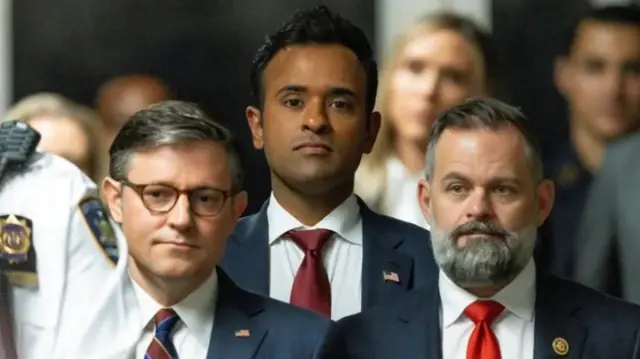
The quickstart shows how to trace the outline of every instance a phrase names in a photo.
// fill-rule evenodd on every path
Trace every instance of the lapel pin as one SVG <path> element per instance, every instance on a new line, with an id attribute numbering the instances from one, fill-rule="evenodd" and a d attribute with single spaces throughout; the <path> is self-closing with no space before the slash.
<path id="1" fill-rule="evenodd" d="M 392 282 L 399 283 L 400 281 L 400 279 L 397 273 L 395 272 L 391 272 L 383 271 L 383 280 L 386 282 Z"/>
<path id="2" fill-rule="evenodd" d="M 235 337 L 242 338 L 246 338 L 250 336 L 250 331 L 246 329 L 243 329 L 235 331 Z"/>
<path id="3" fill-rule="evenodd" d="M 553 340 L 552 345 L 554 351 L 557 355 L 561 356 L 565 356 L 568 354 L 569 350 L 569 345 L 567 341 L 563 338 L 559 337 Z"/>

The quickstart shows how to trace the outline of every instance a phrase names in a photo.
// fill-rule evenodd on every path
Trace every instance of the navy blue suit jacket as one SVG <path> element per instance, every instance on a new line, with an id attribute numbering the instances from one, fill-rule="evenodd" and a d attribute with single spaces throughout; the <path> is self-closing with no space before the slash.
<path id="1" fill-rule="evenodd" d="M 359 198 L 359 204 L 363 224 L 362 309 L 391 300 L 396 300 L 398 296 L 414 288 L 422 287 L 431 281 L 437 280 L 438 268 L 434 261 L 428 231 L 415 225 L 372 212 Z M 268 296 L 270 286 L 269 279 L 270 269 L 268 236 L 267 201 L 257 214 L 240 219 L 234 232 L 228 241 L 226 251 L 220 265 L 238 285 L 253 292 Z M 399 282 L 384 280 L 383 272 L 397 273 Z"/>
<path id="2" fill-rule="evenodd" d="M 335 324 L 325 317 L 279 301 L 254 294 L 238 288 L 233 282 L 222 270 L 218 270 L 219 290 L 217 301 L 214 324 L 207 359 L 229 358 L 238 359 L 265 359 L 269 358 L 288 359 L 295 359 L 316 358 L 317 352 L 327 334 Z"/>
<path id="3" fill-rule="evenodd" d="M 640 359 L 639 337 L 640 317 L 640 307 L 619 300 L 570 281 L 548 275 L 539 277 L 535 310 L 534 359 L 560 358 L 571 359 Z M 440 298 L 436 280 L 433 285 L 407 294 L 403 299 L 389 306 L 381 306 L 340 320 L 319 357 L 327 359 L 360 358 L 373 359 L 395 359 L 400 358 L 441 359 Z M 570 347 L 566 356 L 560 356 L 555 353 L 552 344 L 555 338 L 564 338 Z"/>

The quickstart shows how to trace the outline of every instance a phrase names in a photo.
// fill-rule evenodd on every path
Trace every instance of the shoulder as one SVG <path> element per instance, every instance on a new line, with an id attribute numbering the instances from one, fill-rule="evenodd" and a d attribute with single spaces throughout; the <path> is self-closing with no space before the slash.
<path id="1" fill-rule="evenodd" d="M 640 306 L 614 297 L 578 283 L 550 275 L 543 278 L 543 289 L 555 297 L 577 304 L 581 309 L 587 313 L 586 318 L 595 323 L 614 323 L 617 325 L 625 325 L 630 324 L 634 327 L 640 326 Z"/>
<path id="2" fill-rule="evenodd" d="M 68 194 L 76 197 L 78 201 L 86 194 L 97 194 L 97 185 L 76 166 L 67 160 L 61 157 L 47 153 L 37 152 L 32 157 L 30 161 L 21 168 L 8 174 L 7 179 L 3 187 L 2 192 L 8 191 L 29 192 L 41 192 L 51 195 Z"/>
<path id="3" fill-rule="evenodd" d="M 404 293 L 397 297 L 395 301 L 390 301 L 384 304 L 364 309 L 362 312 L 343 318 L 337 321 L 338 330 L 345 333 L 349 333 L 354 336 L 358 336 L 365 331 L 371 333 L 378 333 L 382 335 L 389 327 L 398 321 L 411 321 L 429 313 L 432 305 L 439 305 L 439 300 L 437 281 L 431 281 L 420 288 Z"/>
<path id="4" fill-rule="evenodd" d="M 640 151 L 640 133 L 634 133 L 620 139 L 611 143 L 607 148 L 606 156 L 603 165 L 603 169 L 600 173 L 611 173 L 614 169 L 614 168 L 625 172 L 629 169 L 626 166 L 635 164 L 637 160 L 637 155 Z"/>
<path id="5" fill-rule="evenodd" d="M 618 140 L 613 142 L 609 145 L 608 150 L 612 153 L 625 152 L 632 151 L 640 149 L 640 133 L 633 133 Z"/>
<path id="6" fill-rule="evenodd" d="M 364 214 L 363 221 L 363 225 L 368 226 L 374 225 L 377 232 L 384 231 L 385 235 L 390 235 L 400 237 L 403 239 L 403 243 L 407 243 L 413 246 L 428 247 L 430 246 L 430 232 L 426 229 L 417 225 L 374 212 L 368 208 L 363 209 Z"/>
<path id="7" fill-rule="evenodd" d="M 429 236 L 429 231 L 424 228 L 411 223 L 407 222 L 376 212 L 369 208 L 363 200 L 359 198 L 359 204 L 363 218 L 364 225 L 374 225 L 377 227 L 392 231 L 399 232 L 403 235 Z"/>
<path id="8" fill-rule="evenodd" d="M 271 298 L 265 297 L 252 293 L 248 293 L 248 295 L 254 296 L 256 300 L 260 300 L 263 303 L 264 313 L 269 321 L 278 324 L 275 326 L 285 326 L 294 331 L 302 330 L 307 334 L 311 335 L 314 333 L 319 335 L 323 335 L 331 328 L 332 321 L 328 318 L 307 310 Z"/>
<path id="9" fill-rule="evenodd" d="M 257 224 L 260 213 L 254 214 L 242 217 L 237 221 L 236 226 L 232 234 L 233 237 L 240 238 L 244 238 L 250 234 Z"/>

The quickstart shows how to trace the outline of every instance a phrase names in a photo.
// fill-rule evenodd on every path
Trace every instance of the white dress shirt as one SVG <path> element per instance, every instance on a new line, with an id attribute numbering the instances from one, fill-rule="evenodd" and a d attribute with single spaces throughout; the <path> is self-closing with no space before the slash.
<path id="1" fill-rule="evenodd" d="M 328 229 L 336 234 L 325 244 L 323 261 L 328 274 L 331 290 L 331 319 L 336 320 L 361 311 L 361 289 L 363 246 L 362 220 L 360 214 L 360 209 L 355 196 L 351 196 L 313 227 L 306 227 L 283 208 L 272 193 L 267 211 L 269 228 L 270 264 L 270 297 L 288 303 L 290 299 L 294 278 L 304 258 L 304 252 L 291 240 L 284 235 L 291 230 L 302 229 Z"/>
<path id="2" fill-rule="evenodd" d="M 420 173 L 416 174 L 410 173 L 400 161 L 395 157 L 391 156 L 387 161 L 386 171 L 387 169 L 386 187 L 384 197 L 384 202 L 389 216 L 429 229 L 430 227 L 423 215 L 418 200 L 418 183 L 422 177 Z"/>
<path id="3" fill-rule="evenodd" d="M 199 359 L 205 359 L 207 355 L 209 344 L 214 323 L 215 303 L 217 296 L 217 275 L 215 271 L 200 287 L 179 303 L 171 307 L 176 312 L 180 319 L 176 324 L 172 332 L 171 339 L 180 358 Z M 141 317 L 140 325 L 142 334 L 136 348 L 136 359 L 145 359 L 145 354 L 155 335 L 154 317 L 158 311 L 164 308 L 146 293 L 133 279 L 132 282 L 133 288 L 137 299 Z"/>
<path id="4" fill-rule="evenodd" d="M 502 358 L 533 359 L 534 337 L 535 283 L 536 279 L 535 265 L 532 259 L 518 276 L 508 285 L 490 299 L 500 303 L 505 307 L 504 311 L 493 323 L 491 327 L 499 343 Z M 463 312 L 467 306 L 479 299 L 475 296 L 454 284 L 441 270 L 439 277 L 439 288 L 442 305 L 441 309 L 442 347 L 444 359 L 466 359 L 467 344 L 474 329 L 475 325 Z"/>

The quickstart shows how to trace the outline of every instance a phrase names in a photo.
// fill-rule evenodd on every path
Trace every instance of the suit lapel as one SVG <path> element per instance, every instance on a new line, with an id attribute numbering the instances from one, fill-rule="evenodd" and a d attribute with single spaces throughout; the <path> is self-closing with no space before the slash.
<path id="1" fill-rule="evenodd" d="M 393 327 L 397 332 L 395 336 L 391 337 L 396 344 L 393 346 L 403 352 L 397 353 L 397 357 L 415 358 L 436 359 L 442 358 L 442 344 L 440 324 L 440 299 L 437 281 L 435 281 L 428 286 L 416 290 L 409 294 L 410 299 L 403 303 L 401 307 L 397 318 L 401 323 L 396 326 L 390 326 L 390 331 Z"/>
<path id="2" fill-rule="evenodd" d="M 269 201 L 267 200 L 257 214 L 243 219 L 234 233 L 227 249 L 232 255 L 226 255 L 220 265 L 229 272 L 236 282 L 241 283 L 242 287 L 249 290 L 265 296 L 269 296 L 269 249 L 268 236 L 269 226 L 267 216 L 267 209 Z"/>
<path id="3" fill-rule="evenodd" d="M 538 277 L 537 284 L 535 315 L 534 359 L 545 359 L 560 358 L 569 359 L 598 358 L 596 354 L 584 348 L 587 331 L 579 319 L 580 308 L 571 297 L 559 299 L 562 295 L 569 295 L 553 277 L 543 275 Z"/>
<path id="4" fill-rule="evenodd" d="M 359 198 L 363 228 L 363 260 L 362 283 L 362 303 L 363 309 L 394 298 L 407 291 L 411 286 L 412 277 L 413 259 L 394 250 L 404 242 L 398 233 L 389 233 L 389 229 L 382 224 L 386 218 L 373 212 Z"/>
<path id="5" fill-rule="evenodd" d="M 258 297 L 252 296 L 238 289 L 228 276 L 218 267 L 219 285 L 219 292 L 217 300 L 214 322 L 207 359 L 227 358 L 242 359 L 249 359 L 254 358 L 267 333 L 267 330 L 251 321 L 251 317 L 261 312 L 264 308 Z"/>

